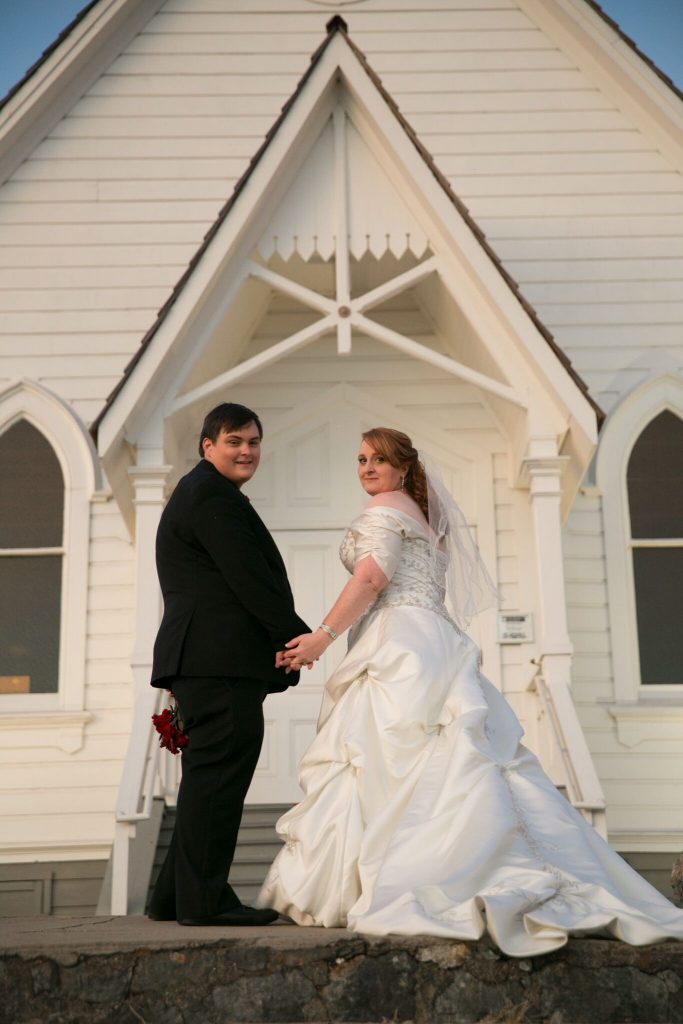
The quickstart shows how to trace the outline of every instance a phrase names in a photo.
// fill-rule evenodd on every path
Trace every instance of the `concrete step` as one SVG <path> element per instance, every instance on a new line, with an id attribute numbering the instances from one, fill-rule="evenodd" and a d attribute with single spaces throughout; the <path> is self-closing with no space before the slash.
<path id="1" fill-rule="evenodd" d="M 259 842 L 263 841 L 272 842 L 280 842 L 273 824 L 270 826 L 258 824 L 255 825 L 242 823 L 238 835 L 238 842 Z"/>
<path id="2" fill-rule="evenodd" d="M 282 845 L 279 840 L 267 840 L 259 843 L 245 842 L 238 842 L 233 863 L 271 863 L 273 858 L 277 853 Z"/>
<path id="3" fill-rule="evenodd" d="M 241 827 L 257 825 L 262 825 L 273 826 L 276 820 L 292 806 L 291 804 L 261 804 L 257 805 L 246 805 L 244 808 Z"/>
<path id="4" fill-rule="evenodd" d="M 182 928 L 174 922 L 152 922 L 144 918 L 102 917 L 44 918 L 7 919 L 0 934 L 1 1020 L 17 1024 L 54 1021 L 75 1024 L 170 1024 L 224 1024 L 229 1021 L 257 1022 L 411 1022 L 415 1024 L 514 1024 L 604 1024 L 609 1021 L 636 1024 L 682 1024 L 681 942 L 634 948 L 611 939 L 574 939 L 554 953 L 522 959 L 505 957 L 488 939 L 470 943 L 424 936 L 373 938 L 338 929 L 300 928 L 283 924 L 257 929 Z"/>

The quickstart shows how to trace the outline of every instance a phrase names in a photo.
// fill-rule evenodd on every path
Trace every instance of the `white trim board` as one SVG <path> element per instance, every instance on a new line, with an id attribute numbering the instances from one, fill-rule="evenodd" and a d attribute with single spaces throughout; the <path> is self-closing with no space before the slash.
<path id="1" fill-rule="evenodd" d="M 603 428 L 596 460 L 596 481 L 602 500 L 610 628 L 614 674 L 615 710 L 614 717 L 619 721 L 632 713 L 618 709 L 643 706 L 643 730 L 651 712 L 653 695 L 661 696 L 663 691 L 683 707 L 683 687 L 654 687 L 641 685 L 640 673 L 633 565 L 630 548 L 629 511 L 626 474 L 630 454 L 641 432 L 654 417 L 667 408 L 683 418 L 683 380 L 669 373 L 654 377 L 623 398 L 609 416 Z M 657 738 L 659 731 L 650 729 L 651 738 Z"/>
<path id="2" fill-rule="evenodd" d="M 60 464 L 64 480 L 64 519 L 58 692 L 53 694 L 6 695 L 0 696 L 0 710 L 11 712 L 29 711 L 38 713 L 83 711 L 84 703 L 86 642 L 86 614 L 90 525 L 90 503 L 102 493 L 101 468 L 91 439 L 81 422 L 66 402 L 40 384 L 29 380 L 13 382 L 0 393 L 0 434 L 23 418 L 43 434 L 53 449 Z M 71 747 L 78 740 L 73 733 L 65 743 Z"/>

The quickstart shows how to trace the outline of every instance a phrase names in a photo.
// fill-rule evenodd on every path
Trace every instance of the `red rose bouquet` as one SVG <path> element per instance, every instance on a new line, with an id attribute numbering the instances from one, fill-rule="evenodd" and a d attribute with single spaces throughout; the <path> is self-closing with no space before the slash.
<path id="1" fill-rule="evenodd" d="M 188 745 L 189 739 L 185 733 L 180 714 L 179 707 L 172 694 L 170 707 L 165 709 L 160 713 L 151 716 L 155 728 L 159 735 L 159 744 L 161 748 L 166 748 L 174 755 Z"/>

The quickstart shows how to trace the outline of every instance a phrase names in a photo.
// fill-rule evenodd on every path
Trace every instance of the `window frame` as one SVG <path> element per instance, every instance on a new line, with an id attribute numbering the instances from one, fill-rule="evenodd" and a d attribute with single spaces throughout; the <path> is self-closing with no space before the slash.
<path id="1" fill-rule="evenodd" d="M 669 373 L 650 380 L 625 397 L 609 417 L 603 429 L 596 464 L 597 484 L 602 496 L 603 519 L 612 657 L 617 717 L 620 707 L 639 705 L 652 709 L 653 704 L 683 706 L 683 684 L 645 684 L 641 680 L 633 557 L 634 546 L 643 546 L 631 536 L 627 472 L 631 453 L 643 430 L 662 412 L 668 410 L 683 419 L 683 382 Z M 679 546 L 675 538 L 665 546 Z"/>
<path id="2" fill-rule="evenodd" d="M 97 491 L 101 490 L 101 472 L 93 443 L 84 425 L 64 401 L 45 387 L 30 380 L 22 380 L 11 385 L 0 393 L 0 435 L 23 419 L 40 432 L 51 446 L 60 465 L 64 482 L 64 512 L 62 546 L 62 574 L 57 692 L 53 693 L 0 694 L 0 714 L 25 717 L 25 713 L 54 712 L 61 713 L 80 712 L 84 709 L 86 657 L 86 631 L 90 521 L 90 505 Z"/>

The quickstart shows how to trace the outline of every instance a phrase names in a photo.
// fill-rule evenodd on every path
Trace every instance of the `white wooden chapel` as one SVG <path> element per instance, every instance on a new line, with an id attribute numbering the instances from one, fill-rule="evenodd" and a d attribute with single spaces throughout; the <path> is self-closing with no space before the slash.
<path id="1" fill-rule="evenodd" d="M 683 776 L 683 651 L 672 611 L 682 582 L 683 100 L 590 0 L 436 0 L 428 9 L 411 0 L 95 0 L 0 107 L 0 471 L 5 474 L 9 526 L 0 539 L 0 600 L 7 616 L 0 654 L 0 814 L 0 914 L 17 907 L 64 914 L 90 877 L 93 891 L 113 850 L 112 911 L 132 909 L 131 843 L 150 815 L 154 795 L 174 801 L 178 765 L 158 751 L 149 720 L 161 696 L 149 686 L 151 650 L 160 612 L 153 539 L 168 491 L 196 459 L 198 427 L 210 406 L 229 398 L 257 408 L 266 427 L 263 463 L 247 490 L 284 553 L 302 617 L 316 624 L 344 580 L 336 552 L 345 526 L 363 505 L 354 461 L 360 431 L 376 424 L 398 426 L 438 460 L 499 586 L 500 606 L 473 623 L 487 675 L 508 696 L 552 779 L 611 843 L 659 882 L 683 841 L 678 794 Z M 268 699 L 265 744 L 248 802 L 284 805 L 297 800 L 296 763 L 314 732 L 323 679 L 343 649 L 336 644 L 295 690 Z M 26 464 L 41 467 L 42 494 Z"/>

